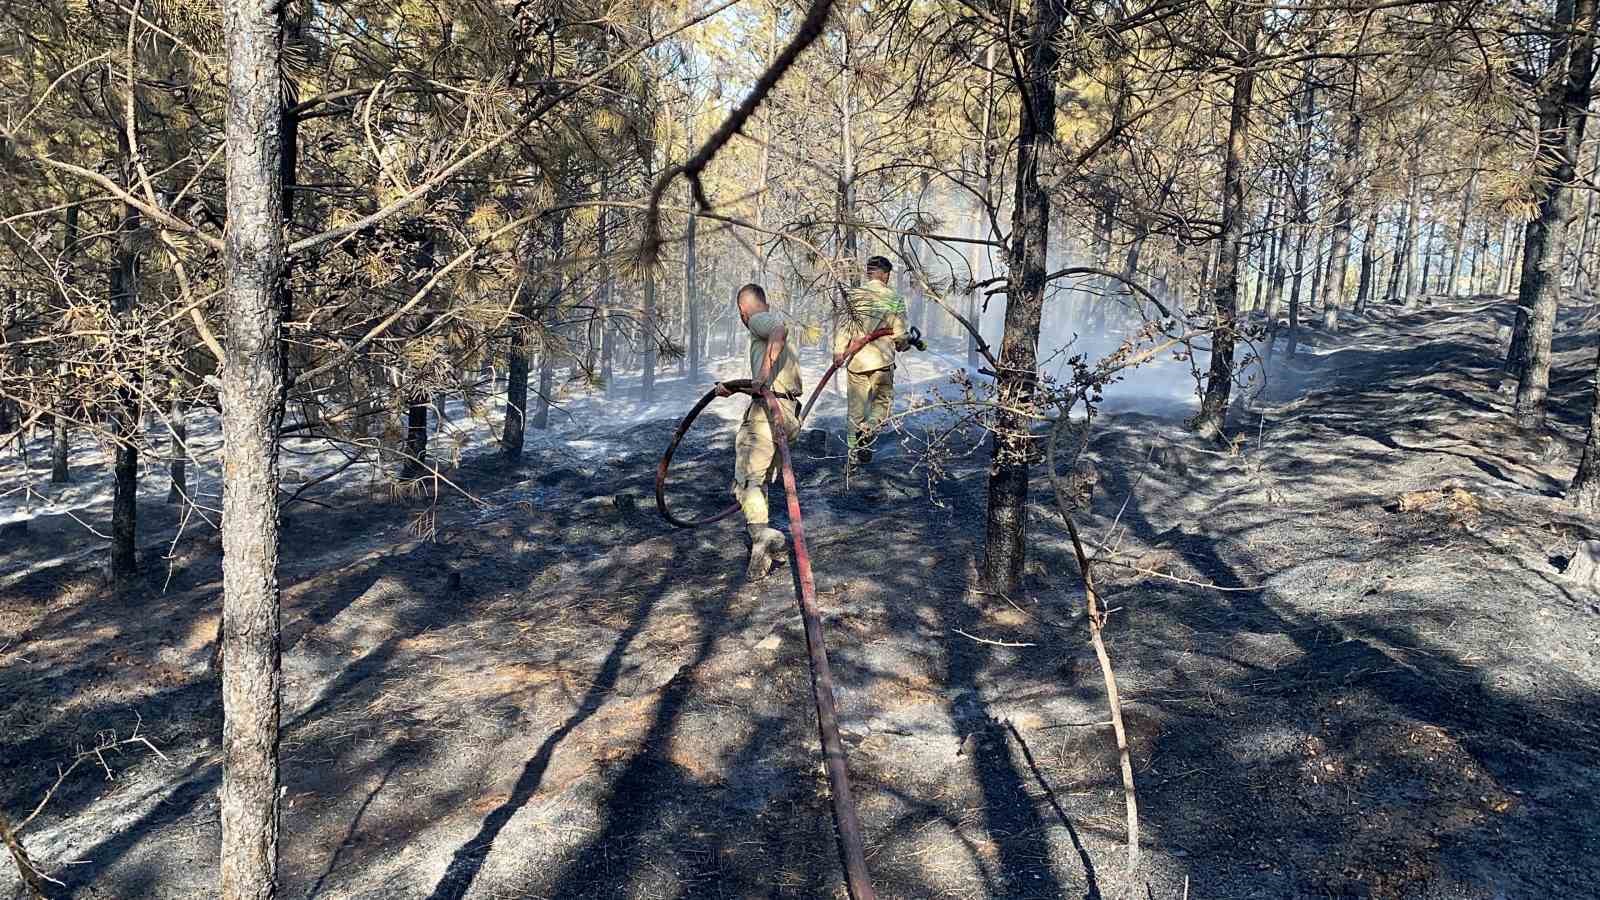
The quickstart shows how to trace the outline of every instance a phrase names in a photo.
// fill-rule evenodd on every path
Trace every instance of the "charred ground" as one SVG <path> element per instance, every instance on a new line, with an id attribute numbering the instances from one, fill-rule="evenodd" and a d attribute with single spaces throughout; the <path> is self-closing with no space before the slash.
<path id="1" fill-rule="evenodd" d="M 1099 421 L 1089 450 L 1100 478 L 1085 525 L 1105 547 L 1110 649 L 1123 681 L 1141 799 L 1150 891 L 1158 897 L 1198 896 L 1549 897 L 1592 892 L 1600 846 L 1600 600 L 1561 581 L 1556 562 L 1596 530 L 1556 496 L 1574 466 L 1586 417 L 1592 328 L 1560 333 L 1555 442 L 1515 438 L 1495 383 L 1506 305 L 1486 300 L 1404 314 L 1386 310 L 1280 364 L 1259 407 L 1236 417 L 1237 452 L 1189 444 L 1175 419 L 1118 411 Z M 747 586 L 736 527 L 673 532 L 653 514 L 648 487 L 669 419 L 616 428 L 589 451 L 537 443 L 519 470 L 470 455 L 453 477 L 485 502 L 446 501 L 431 540 L 414 532 L 415 501 L 377 501 L 357 486 L 291 510 L 284 531 L 284 897 L 815 897 L 841 895 L 802 640 L 786 570 Z M 1123 895 L 1121 787 L 1065 537 L 1042 485 L 1035 492 L 1028 593 L 1004 598 L 970 590 L 982 529 L 982 460 L 954 458 L 932 492 L 903 449 L 885 448 L 864 484 L 842 485 L 838 459 L 802 452 L 799 472 L 860 807 L 882 896 L 1046 898 Z M 6 810 L 31 810 L 63 763 L 105 731 L 146 734 L 166 758 L 132 747 L 73 774 L 29 832 L 28 848 L 79 897 L 206 896 L 215 879 L 221 707 L 207 665 L 218 612 L 219 547 L 207 528 L 147 547 L 143 586 L 114 598 L 100 586 L 100 542 L 65 517 L 43 517 L 0 548 L 0 683 Z M 708 510 L 725 502 L 729 434 L 709 428 L 684 450 L 674 476 L 676 502 Z M 144 504 L 145 534 L 161 536 L 166 507 Z"/>

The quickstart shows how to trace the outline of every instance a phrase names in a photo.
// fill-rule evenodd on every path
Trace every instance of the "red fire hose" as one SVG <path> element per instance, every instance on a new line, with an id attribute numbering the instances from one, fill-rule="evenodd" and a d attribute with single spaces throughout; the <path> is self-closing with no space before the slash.
<path id="1" fill-rule="evenodd" d="M 849 781 L 847 760 L 838 725 L 832 680 L 815 593 L 815 584 L 807 545 L 790 449 L 782 427 L 772 429 L 780 455 L 795 566 L 799 584 L 798 605 L 803 621 L 820 736 L 846 884 L 852 900 L 876 900 L 867 869 L 863 836 Z M 699 413 L 718 395 L 715 388 L 700 399 L 680 423 L 659 464 L 656 481 L 656 502 L 661 515 L 675 526 L 686 528 L 714 523 L 738 510 L 738 504 L 702 520 L 682 520 L 670 511 L 665 500 L 665 477 L 674 451 Z M 853 342 L 839 362 L 828 367 L 798 417 L 803 422 L 836 370 L 869 342 L 894 333 L 886 327 Z M 760 392 L 774 424 L 782 420 L 778 397 L 768 388 Z M 721 383 L 721 389 L 754 395 L 754 382 L 748 378 Z"/>

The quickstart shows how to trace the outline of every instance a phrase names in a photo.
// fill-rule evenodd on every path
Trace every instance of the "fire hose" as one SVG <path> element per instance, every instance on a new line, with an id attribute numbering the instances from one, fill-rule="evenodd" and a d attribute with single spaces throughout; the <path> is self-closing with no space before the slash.
<path id="1" fill-rule="evenodd" d="M 839 732 L 831 671 L 825 645 L 790 449 L 782 427 L 771 428 L 779 451 L 793 550 L 793 557 L 799 585 L 797 600 L 804 627 L 818 725 L 846 884 L 852 900 L 876 900 L 866 865 L 864 840 L 850 785 L 846 755 Z M 695 419 L 723 390 L 757 396 L 752 379 L 726 381 L 706 393 L 681 421 L 658 466 L 655 485 L 658 510 L 668 522 L 683 529 L 715 523 L 739 510 L 737 503 L 715 515 L 699 520 L 687 520 L 672 514 L 666 502 L 665 479 L 673 454 Z M 836 371 L 849 362 L 860 349 L 875 340 L 892 335 L 893 330 L 884 327 L 852 342 L 843 355 L 826 370 L 799 414 L 798 422 L 802 424 Z M 773 424 L 782 420 L 779 398 L 767 387 L 758 396 L 766 402 Z M 907 342 L 925 350 L 919 334 L 913 328 Z"/>

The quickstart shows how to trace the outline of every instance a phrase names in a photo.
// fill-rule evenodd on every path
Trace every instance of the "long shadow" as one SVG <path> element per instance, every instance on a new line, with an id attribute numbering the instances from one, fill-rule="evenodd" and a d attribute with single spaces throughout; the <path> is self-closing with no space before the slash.
<path id="1" fill-rule="evenodd" d="M 982 696 L 979 681 L 993 654 L 989 645 L 964 642 L 948 645 L 945 656 L 945 688 L 951 697 L 947 712 L 958 730 L 973 738 L 976 746 L 969 750 L 971 766 L 982 796 L 984 827 L 996 846 L 998 857 L 996 876 L 1006 897 L 1064 897 L 1064 888 L 1055 872 L 1046 827 L 1007 746 L 1002 726 L 994 720 Z M 943 633 L 952 634 L 959 629 L 971 633 L 982 629 L 979 613 L 970 603 L 953 602 L 942 607 Z"/>
<path id="2" fill-rule="evenodd" d="M 622 878 L 617 878 L 614 853 L 619 846 L 629 856 L 646 835 L 664 802 L 693 805 L 692 795 L 705 789 L 691 778 L 685 777 L 665 753 L 695 685 L 697 671 L 714 652 L 723 630 L 716 624 L 726 620 L 727 599 L 724 595 L 699 617 L 708 626 L 702 631 L 694 657 L 679 669 L 662 691 L 650 726 L 637 751 L 611 784 L 605 804 L 605 825 L 564 868 L 547 892 L 548 897 L 624 898 L 630 886 L 626 876 L 634 867 L 622 866 Z M 459 899 L 460 893 L 436 894 L 435 898 Z"/>
<path id="3" fill-rule="evenodd" d="M 220 763 L 192 767 L 172 788 L 169 795 L 159 801 L 135 822 L 81 854 L 87 864 L 71 867 L 66 873 L 69 886 L 84 887 L 98 879 L 141 841 L 163 828 L 177 823 L 193 812 L 220 787 L 223 773 Z M 418 611 L 408 616 L 411 627 L 401 631 L 348 665 L 315 702 L 281 726 L 282 734 L 289 735 L 304 725 L 315 720 L 338 699 L 345 697 L 368 679 L 384 670 L 395 650 L 404 640 L 434 623 L 426 612 Z M 207 677 L 190 682 L 174 693 L 173 699 L 160 704 L 183 708 L 206 719 L 220 720 L 220 699 L 215 682 Z M 374 570 L 359 571 L 346 577 L 350 585 L 370 585 L 375 579 Z M 281 757 L 279 765 L 287 769 L 290 760 Z M 156 705 L 148 697 L 143 705 Z"/>
<path id="4" fill-rule="evenodd" d="M 664 577 L 653 590 L 643 593 L 634 608 L 628 625 L 616 638 L 597 675 L 572 715 L 544 741 L 536 752 L 526 763 L 509 797 L 485 818 L 477 833 L 454 852 L 450 863 L 429 896 L 429 900 L 460 900 L 473 885 L 498 837 L 505 827 L 536 793 L 557 748 L 561 742 L 602 707 L 617 684 L 629 646 L 642 631 L 666 585 Z"/>
<path id="5" fill-rule="evenodd" d="M 395 758 L 387 765 L 379 778 L 378 783 L 369 791 L 356 811 L 347 827 L 343 838 L 330 857 L 327 864 L 304 896 L 309 899 L 316 896 L 328 878 L 338 867 L 339 863 L 356 832 L 369 807 L 388 784 L 394 772 L 401 762 L 401 758 Z"/>
<path id="6" fill-rule="evenodd" d="M 1483 674 L 1441 652 L 1438 660 L 1413 658 L 1401 667 L 1378 644 L 1411 648 L 1427 642 L 1405 626 L 1362 619 L 1305 623 L 1269 604 L 1268 589 L 1250 589 L 1223 553 L 1219 534 L 1174 528 L 1158 533 L 1135 495 L 1123 520 L 1142 541 L 1173 546 L 1203 579 L 1226 589 L 1218 594 L 1199 594 L 1193 604 L 1174 608 L 1180 622 L 1190 619 L 1200 632 L 1226 631 L 1244 625 L 1250 630 L 1285 636 L 1298 651 L 1298 659 L 1267 673 L 1274 684 L 1264 685 L 1258 672 L 1236 687 L 1239 697 L 1278 703 L 1293 701 L 1296 714 L 1310 710 L 1313 698 L 1359 686 L 1419 722 L 1445 727 L 1463 750 L 1499 783 L 1518 790 L 1535 791 L 1539 785 L 1527 767 L 1524 748 L 1539 748 L 1559 754 L 1585 767 L 1596 765 L 1591 735 L 1572 724 L 1600 714 L 1600 704 L 1592 696 L 1569 701 L 1562 715 L 1491 689 Z M 1357 837 L 1329 832 L 1335 822 L 1314 822 L 1298 809 L 1261 809 L 1257 816 L 1236 825 L 1240 832 L 1208 849 L 1208 854 L 1237 855 L 1242 849 L 1239 833 L 1258 844 L 1271 844 L 1270 827 L 1303 829 L 1332 844 L 1335 857 Z M 1229 726 L 1206 717 L 1193 722 L 1201 731 L 1186 746 L 1237 741 Z M 1174 793 L 1156 785 L 1157 804 L 1193 805 L 1196 796 Z M 1113 471 L 1113 490 L 1126 494 L 1133 486 L 1121 471 Z M 1258 787 L 1250 777 L 1239 776 L 1231 790 L 1252 794 Z M 1380 768 L 1365 776 L 1380 783 L 1391 774 Z M 1294 891 L 1311 889 L 1313 885 L 1292 882 Z M 1204 765 L 1203 761 L 1185 757 L 1185 764 Z M 1406 827 L 1427 829 L 1429 825 L 1416 822 Z M 1572 831 L 1580 826 L 1570 823 L 1559 830 Z"/>
<path id="7" fill-rule="evenodd" d="M 1081 840 L 1076 828 L 1057 798 L 1053 789 L 1038 766 L 1029 746 L 1016 726 L 1008 722 L 1006 726 L 1009 733 L 1018 745 L 1031 772 L 1043 791 L 1058 819 L 1067 830 L 1071 841 L 1079 856 L 1084 869 L 1086 882 L 1086 900 L 1102 900 L 1101 894 L 1098 884 L 1092 858 Z"/>

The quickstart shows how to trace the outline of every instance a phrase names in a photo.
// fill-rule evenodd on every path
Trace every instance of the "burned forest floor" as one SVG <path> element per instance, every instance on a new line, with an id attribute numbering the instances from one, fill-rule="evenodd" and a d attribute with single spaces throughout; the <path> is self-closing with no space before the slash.
<path id="1" fill-rule="evenodd" d="M 837 396 L 813 424 L 836 435 L 797 454 L 802 500 L 871 867 L 883 898 L 1535 898 L 1595 896 L 1600 861 L 1600 598 L 1560 577 L 1561 561 L 1600 530 L 1559 499 L 1577 461 L 1588 411 L 1595 330 L 1570 311 L 1558 335 L 1551 438 L 1518 436 L 1495 384 L 1508 303 L 1484 297 L 1414 311 L 1381 308 L 1332 335 L 1310 332 L 1292 360 L 1280 348 L 1266 390 L 1232 419 L 1232 448 L 1196 444 L 1181 428 L 1181 404 L 1108 406 L 1087 445 L 1098 479 L 1081 522 L 1099 555 L 1110 617 L 1106 635 L 1125 698 L 1145 850 L 1137 888 L 1124 878 L 1125 824 L 1116 753 L 1073 562 L 1042 471 L 1036 471 L 1025 592 L 1005 598 L 972 590 L 984 522 L 985 454 L 957 442 L 941 450 L 936 480 L 918 455 L 927 436 L 915 416 L 848 488 L 840 475 Z M 531 439 L 523 464 L 507 468 L 485 447 L 448 474 L 474 501 L 448 490 L 431 518 L 424 500 L 338 483 L 287 509 L 283 533 L 283 898 L 806 898 L 843 897 L 790 569 L 747 584 L 742 529 L 731 522 L 688 532 L 665 526 L 650 497 L 655 464 L 680 412 L 704 385 L 666 384 L 670 403 L 612 414 L 574 402 L 574 428 Z M 155 469 L 142 508 L 144 580 L 114 596 L 100 576 L 104 544 L 64 511 L 44 510 L 0 544 L 0 809 L 23 819 L 79 751 L 136 734 L 149 739 L 92 756 L 68 776 L 24 836 L 28 851 L 76 898 L 212 897 L 217 872 L 221 707 L 208 667 L 220 604 L 220 546 L 208 524 L 179 522 Z M 672 469 L 673 503 L 706 513 L 727 503 L 732 428 L 725 419 L 701 421 Z M 901 377 L 903 399 L 940 387 L 942 357 L 923 357 Z M 108 506 L 88 501 L 71 514 L 105 532 Z M 0 865 L 0 897 L 19 889 L 14 870 Z"/>

